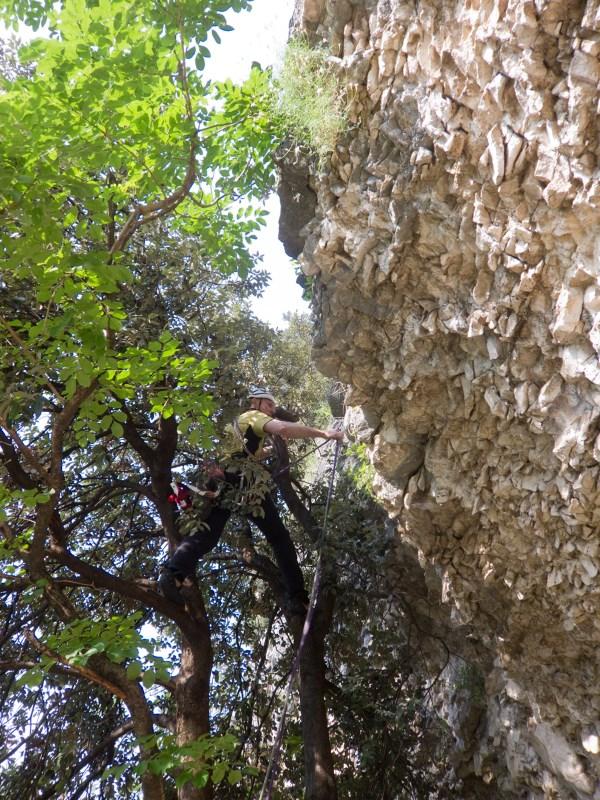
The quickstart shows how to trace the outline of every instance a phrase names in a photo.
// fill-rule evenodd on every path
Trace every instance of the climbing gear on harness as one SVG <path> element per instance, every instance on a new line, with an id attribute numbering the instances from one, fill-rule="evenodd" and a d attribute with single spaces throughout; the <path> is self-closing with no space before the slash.
<path id="1" fill-rule="evenodd" d="M 180 482 L 175 481 L 170 484 L 173 491 L 168 497 L 168 503 L 176 504 L 180 511 L 186 510 L 192 507 L 193 503 L 193 497 L 189 487 L 185 484 Z"/>
<path id="2" fill-rule="evenodd" d="M 240 441 L 242 447 L 245 454 L 250 457 L 254 457 L 254 454 L 248 448 L 244 434 L 244 433 L 241 429 L 238 418 L 236 416 L 232 422 L 232 426 L 233 430 Z"/>
<path id="3" fill-rule="evenodd" d="M 185 483 L 176 480 L 171 483 L 172 493 L 168 495 L 168 503 L 176 504 L 181 511 L 187 510 L 193 506 L 193 493 L 202 497 L 212 499 L 216 498 L 220 492 L 220 488 L 214 491 L 206 489 L 202 489 L 190 483 Z M 210 478 L 214 480 L 218 476 L 219 481 L 223 479 L 225 473 L 220 468 L 214 467 L 212 472 L 208 473 Z"/>
<path id="4" fill-rule="evenodd" d="M 291 698 L 293 684 L 300 665 L 301 656 L 311 628 L 321 584 L 322 572 L 322 553 L 331 501 L 333 494 L 336 469 L 341 442 L 337 440 L 335 449 L 322 526 L 318 544 L 319 554 L 312 588 L 300 641 L 291 667 L 282 711 L 271 755 L 259 797 L 259 800 L 271 800 L 275 777 L 280 755 L 288 709 Z"/>

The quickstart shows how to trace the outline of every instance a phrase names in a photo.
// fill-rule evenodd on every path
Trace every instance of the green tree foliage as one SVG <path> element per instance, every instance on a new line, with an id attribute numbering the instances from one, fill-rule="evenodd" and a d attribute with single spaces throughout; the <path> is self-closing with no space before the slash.
<path id="1" fill-rule="evenodd" d="M 28 375 L 25 390 L 32 399 L 49 390 L 59 402 L 69 401 L 78 389 L 88 389 L 97 405 L 87 409 L 90 420 L 110 408 L 107 395 L 131 396 L 132 385 L 155 386 L 171 367 L 184 368 L 186 385 L 200 389 L 211 365 L 177 362 L 177 345 L 172 336 L 127 348 L 119 346 L 128 315 L 121 292 L 133 280 L 130 255 L 122 253 L 127 242 L 141 226 L 170 215 L 170 228 L 198 238 L 205 261 L 226 272 L 246 273 L 251 265 L 246 247 L 259 223 L 243 200 L 263 195 L 271 181 L 271 132 L 263 100 L 266 77 L 255 70 L 243 89 L 227 83 L 208 88 L 189 59 L 201 66 L 208 49 L 202 43 L 211 27 L 226 25 L 222 12 L 230 3 L 151 4 L 67 2 L 57 10 L 15 5 L 30 24 L 47 19 L 53 37 L 34 41 L 20 57 L 36 65 L 34 78 L 11 81 L 0 96 L 0 122 L 7 133 L 0 170 L 3 199 L 3 292 L 22 308 L 24 299 L 30 314 L 2 321 L 3 334 L 13 343 L 3 353 L 6 369 L 26 357 Z M 155 402 L 173 411 L 164 390 Z M 185 403 L 177 409 L 187 414 Z M 41 365 L 52 365 L 51 374 Z"/>
<path id="2" fill-rule="evenodd" d="M 208 329 L 200 339 L 187 329 L 180 311 L 192 303 L 205 323 L 220 302 L 229 303 L 243 276 L 249 280 L 236 302 L 262 284 L 248 250 L 262 217 L 251 205 L 271 188 L 274 130 L 267 112 L 267 76 L 255 69 L 242 88 L 227 82 L 211 85 L 202 79 L 208 37 L 228 28 L 223 12 L 250 7 L 245 0 L 151 3 L 68 0 L 63 3 L 17 2 L 0 5 L 4 22 L 47 26 L 49 34 L 14 52 L 3 50 L 4 79 L 0 87 L 0 123 L 4 131 L 0 164 L 0 384 L 0 441 L 4 470 L 1 500 L 5 662 L 4 710 L 16 710 L 14 726 L 6 728 L 6 794 L 57 796 L 67 775 L 73 798 L 92 791 L 112 753 L 122 770 L 106 777 L 115 795 L 161 798 L 165 790 L 156 763 L 166 746 L 152 737 L 161 706 L 157 685 L 174 694 L 173 682 L 157 652 L 169 623 L 156 619 L 157 642 L 142 637 L 142 620 L 130 614 L 136 607 L 165 607 L 147 579 L 164 553 L 163 538 L 155 533 L 160 522 L 172 544 L 178 539 L 176 520 L 166 498 L 179 434 L 183 451 L 211 445 L 213 404 L 207 391 L 214 383 L 215 354 Z M 68 690 L 83 717 L 85 693 L 78 691 L 82 680 L 100 700 L 108 690 L 119 710 L 100 718 L 87 748 L 81 729 L 60 723 L 60 700 Z M 206 622 L 188 622 L 190 680 L 210 669 L 210 658 L 194 653 L 194 641 L 206 636 Z M 177 732 L 177 747 L 191 747 L 207 729 L 207 696 L 193 723 Z M 186 797 L 209 778 L 224 778 L 223 768 L 210 765 L 186 784 L 171 757 L 168 767 Z M 132 744 L 140 751 L 137 773 L 134 766 Z M 171 292 L 176 279 L 189 289 L 184 291 Z"/>
<path id="3" fill-rule="evenodd" d="M 341 754 L 337 764 L 340 797 L 373 796 L 391 800 L 395 797 L 433 800 L 455 796 L 446 784 L 450 738 L 433 708 L 431 693 L 434 680 L 429 673 L 426 656 L 440 649 L 442 663 L 446 654 L 444 643 L 433 640 L 431 630 L 424 627 L 419 604 L 424 600 L 405 579 L 412 571 L 419 578 L 418 565 L 398 562 L 395 533 L 384 512 L 373 500 L 372 487 L 364 481 L 370 470 L 360 446 L 350 448 L 333 507 L 328 548 L 338 576 L 336 613 L 329 639 L 329 676 L 331 683 L 332 744 Z"/>
<path id="4" fill-rule="evenodd" d="M 31 69 L 24 68 L 19 62 L 18 53 L 20 44 L 16 35 L 12 34 L 4 38 L 0 39 L 0 75 L 7 79 L 12 80 L 19 76 L 23 76 L 31 73 Z"/>

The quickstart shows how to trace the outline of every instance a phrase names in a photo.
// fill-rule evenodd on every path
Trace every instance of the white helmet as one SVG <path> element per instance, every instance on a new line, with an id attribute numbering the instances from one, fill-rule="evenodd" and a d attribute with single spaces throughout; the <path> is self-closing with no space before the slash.
<path id="1" fill-rule="evenodd" d="M 272 393 L 267 390 L 263 388 L 258 388 L 254 387 L 249 391 L 248 396 L 249 399 L 266 399 L 270 400 L 275 403 L 275 399 Z"/>

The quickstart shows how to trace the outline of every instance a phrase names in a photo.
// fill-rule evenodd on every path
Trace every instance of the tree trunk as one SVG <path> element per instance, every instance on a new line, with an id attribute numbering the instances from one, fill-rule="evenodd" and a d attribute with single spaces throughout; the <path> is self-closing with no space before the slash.
<path id="1" fill-rule="evenodd" d="M 152 714 L 141 688 L 133 683 L 129 684 L 125 702 L 131 715 L 135 735 L 139 739 L 150 736 L 154 731 Z M 165 800 L 163 776 L 153 774 L 148 770 L 142 774 L 141 780 L 143 800 Z M 156 747 L 152 745 L 139 744 L 140 762 L 156 755 Z"/>
<path id="2" fill-rule="evenodd" d="M 192 605 L 191 614 L 194 623 L 193 636 L 184 634 L 182 641 L 181 662 L 180 670 L 175 682 L 176 723 L 176 736 L 178 745 L 186 744 L 209 732 L 209 689 L 213 658 L 213 654 L 207 615 L 198 589 L 194 587 L 187 590 L 188 606 Z M 178 791 L 178 800 L 211 800 L 213 793 L 212 783 L 201 789 L 189 783 L 182 786 Z"/>
<path id="3" fill-rule="evenodd" d="M 325 699 L 325 639 L 330 629 L 334 605 L 335 572 L 322 561 L 321 567 L 323 579 L 310 629 L 304 644 L 300 660 L 300 702 L 305 774 L 305 800 L 337 800 L 337 794 Z M 278 458 L 276 482 L 289 509 L 311 540 L 316 545 L 320 539 L 321 527 L 295 491 L 290 478 L 287 444 L 279 437 L 273 437 Z M 297 624 L 293 618 L 291 622 L 296 648 L 300 645 L 303 623 Z"/>
<path id="4" fill-rule="evenodd" d="M 312 624 L 303 648 L 300 661 L 300 702 L 304 748 L 305 784 L 305 800 L 337 800 L 337 794 L 328 725 L 327 710 L 325 702 L 325 678 L 324 641 L 330 627 L 334 602 L 333 594 L 330 589 L 324 588 L 316 608 Z"/>

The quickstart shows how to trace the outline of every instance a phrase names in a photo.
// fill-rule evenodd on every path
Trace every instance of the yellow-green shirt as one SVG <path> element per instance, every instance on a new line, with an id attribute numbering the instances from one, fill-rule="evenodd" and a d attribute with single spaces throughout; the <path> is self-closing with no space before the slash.
<path id="1" fill-rule="evenodd" d="M 266 414 L 255 409 L 242 413 L 238 418 L 238 424 L 243 437 L 244 437 L 245 449 L 254 455 L 260 456 L 265 437 L 268 435 L 264 430 L 264 426 L 273 419 Z"/>

